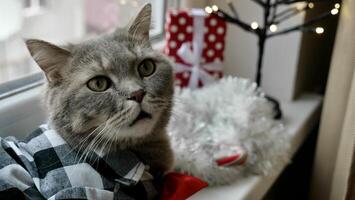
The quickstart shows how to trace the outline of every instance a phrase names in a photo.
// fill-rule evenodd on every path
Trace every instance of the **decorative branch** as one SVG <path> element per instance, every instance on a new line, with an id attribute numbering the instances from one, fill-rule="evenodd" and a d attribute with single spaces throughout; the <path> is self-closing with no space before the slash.
<path id="1" fill-rule="evenodd" d="M 330 2 L 326 0 L 295 0 L 289 1 L 285 0 L 281 0 L 279 1 L 278 1 L 270 5 L 272 7 L 280 5 L 288 5 L 301 2 L 311 2 L 315 3 L 320 2 L 318 3 Z"/>
<path id="2" fill-rule="evenodd" d="M 275 7 L 273 7 L 272 10 L 271 20 L 269 21 L 274 21 L 276 19 L 277 15 L 277 6 Z"/>
<path id="3" fill-rule="evenodd" d="M 230 16 L 229 14 L 222 10 L 221 10 L 215 5 L 205 8 L 206 12 L 213 14 L 226 21 L 236 25 L 248 32 L 256 34 L 258 38 L 258 55 L 256 75 L 255 80 L 258 86 L 261 86 L 262 75 L 263 55 L 264 57 L 265 43 L 269 38 L 299 30 L 306 32 L 314 32 L 318 34 L 322 34 L 324 32 L 324 28 L 321 27 L 313 28 L 311 26 L 320 21 L 325 19 L 330 16 L 338 14 L 340 6 L 340 4 L 336 3 L 331 11 L 321 14 L 321 15 L 303 23 L 277 32 L 277 24 L 285 21 L 298 14 L 314 7 L 314 2 L 328 2 L 332 0 L 321 0 L 273 0 L 251 0 L 263 8 L 263 23 L 260 28 L 258 23 L 254 21 L 250 25 L 242 21 L 239 17 L 236 10 L 231 2 L 229 0 L 228 5 L 230 9 L 234 15 L 234 17 Z M 290 5 L 299 2 L 304 2 L 308 4 L 301 8 L 292 7 L 281 12 L 277 14 L 277 7 L 280 5 Z M 278 114 L 273 117 L 278 118 L 281 116 L 281 111 L 277 100 L 267 95 L 268 100 L 272 102 L 278 113 Z M 269 29 L 271 33 L 268 32 L 268 28 Z"/>
<path id="4" fill-rule="evenodd" d="M 285 30 L 274 33 L 271 34 L 267 36 L 269 38 L 280 35 L 292 32 L 292 31 L 301 30 L 301 29 L 312 25 L 333 15 L 331 12 L 327 12 L 325 13 L 324 13 L 319 16 L 299 25 L 294 26 L 289 28 Z"/>
<path id="5" fill-rule="evenodd" d="M 230 0 L 228 0 L 227 3 L 229 7 L 233 14 L 234 14 L 235 18 L 239 18 L 238 14 L 233 4 Z"/>
<path id="6" fill-rule="evenodd" d="M 266 5 L 263 1 L 259 0 L 250 0 L 252 1 L 259 5 L 263 7 L 267 6 Z"/>
<path id="7" fill-rule="evenodd" d="M 230 15 L 220 9 L 217 9 L 219 10 L 212 13 L 213 14 L 226 21 L 229 22 L 236 24 L 241 28 L 246 31 L 250 32 L 255 33 L 258 31 L 253 29 L 252 29 L 250 25 L 240 20 L 241 19 L 231 17 Z"/>
<path id="8" fill-rule="evenodd" d="M 310 9 L 308 5 L 307 5 L 302 8 L 298 9 L 299 8 L 294 8 L 293 7 L 292 12 L 288 12 L 288 14 L 281 15 L 280 17 L 280 15 L 274 20 L 273 24 L 278 24 L 286 20 L 299 14 L 308 10 L 309 9 Z"/>
<path id="9" fill-rule="evenodd" d="M 278 18 L 283 16 L 284 15 L 294 11 L 296 9 L 293 7 L 291 8 L 286 9 L 281 12 L 277 14 L 276 14 L 275 18 Z"/>

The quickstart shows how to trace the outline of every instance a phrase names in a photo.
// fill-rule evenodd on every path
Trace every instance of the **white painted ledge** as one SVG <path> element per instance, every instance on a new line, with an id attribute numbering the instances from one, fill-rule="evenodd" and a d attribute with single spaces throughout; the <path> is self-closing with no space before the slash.
<path id="1" fill-rule="evenodd" d="M 293 155 L 299 148 L 304 141 L 308 134 L 316 124 L 317 121 L 320 114 L 320 110 L 322 99 L 319 95 L 307 94 L 302 96 L 297 100 L 292 102 L 282 103 L 281 104 L 284 115 L 284 119 L 283 120 L 286 127 L 292 136 L 292 147 L 291 151 Z M 231 200 L 257 200 L 262 199 L 267 192 L 282 172 L 284 170 L 280 170 L 275 176 L 261 177 L 263 176 L 253 176 L 236 181 L 236 183 L 225 186 L 209 187 L 193 195 L 189 200 L 212 200 L 216 199 Z"/>
<path id="2" fill-rule="evenodd" d="M 46 116 L 43 108 L 41 104 L 42 87 L 36 87 L 17 94 L 0 100 L 0 137 L 13 136 L 19 139 L 23 139 L 30 133 L 34 130 L 41 124 L 46 121 Z"/>

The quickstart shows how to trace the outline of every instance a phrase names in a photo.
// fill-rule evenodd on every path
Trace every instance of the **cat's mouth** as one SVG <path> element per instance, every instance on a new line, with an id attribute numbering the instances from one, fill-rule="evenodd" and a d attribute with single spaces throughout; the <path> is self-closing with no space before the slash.
<path id="1" fill-rule="evenodd" d="M 142 110 L 141 111 L 134 121 L 129 125 L 130 127 L 134 125 L 139 121 L 146 119 L 151 119 L 152 117 L 152 115 Z"/>

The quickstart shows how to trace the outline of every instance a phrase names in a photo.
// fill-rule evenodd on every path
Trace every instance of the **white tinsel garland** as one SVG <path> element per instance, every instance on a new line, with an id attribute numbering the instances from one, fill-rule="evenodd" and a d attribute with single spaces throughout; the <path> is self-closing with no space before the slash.
<path id="1" fill-rule="evenodd" d="M 273 113 L 272 106 L 264 97 L 255 84 L 248 80 L 234 77 L 227 77 L 216 83 L 197 90 L 193 90 L 187 89 L 177 90 L 175 96 L 176 102 L 173 108 L 173 114 L 168 129 L 175 155 L 175 168 L 180 171 L 189 173 L 206 181 L 211 185 L 226 184 L 236 180 L 240 177 L 253 174 L 268 175 L 279 169 L 289 161 L 289 137 L 283 126 L 280 122 L 273 119 Z M 232 149 L 227 149 L 234 146 L 241 147 L 247 152 L 248 156 L 246 162 L 240 166 L 221 167 L 216 164 L 215 159 L 222 154 L 228 154 L 232 153 Z"/>

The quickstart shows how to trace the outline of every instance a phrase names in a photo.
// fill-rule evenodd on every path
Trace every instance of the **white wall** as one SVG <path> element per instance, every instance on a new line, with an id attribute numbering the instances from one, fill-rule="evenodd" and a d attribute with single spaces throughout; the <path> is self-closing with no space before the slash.
<path id="1" fill-rule="evenodd" d="M 301 32 L 293 32 L 293 33 L 273 38 L 267 41 L 265 50 L 263 70 L 262 88 L 267 93 L 279 99 L 288 101 L 292 99 L 294 90 L 294 84 L 296 76 L 298 60 L 298 54 L 300 46 L 301 36 Z M 226 74 L 236 75 L 247 78 L 255 79 L 255 75 L 257 59 L 257 39 L 255 35 L 246 32 L 234 25 L 229 24 L 227 34 L 225 58 L 225 70 Z M 232 0 L 242 20 L 249 23 L 256 21 L 262 23 L 262 17 L 263 13 L 262 9 L 250 0 Z M 302 22 L 305 15 L 298 15 L 298 16 L 279 26 L 279 30 Z M 211 2 L 216 4 L 221 8 L 229 12 L 230 12 L 225 1 L 220 1 L 216 0 Z"/>
<path id="2" fill-rule="evenodd" d="M 354 154 L 355 138 L 354 132 L 355 128 L 354 124 L 355 118 L 355 56 L 355 42 L 354 38 L 355 26 L 355 0 L 343 0 L 342 5 L 335 43 L 331 63 L 328 79 L 324 104 L 320 124 L 312 175 L 309 199 L 335 200 L 342 199 L 354 199 L 354 196 L 345 197 L 347 187 L 351 185 L 348 181 L 351 163 L 354 162 Z"/>
<path id="3" fill-rule="evenodd" d="M 45 123 L 47 118 L 45 112 L 44 106 L 42 104 L 41 95 L 43 92 L 42 87 L 38 87 L 0 100 L 0 137 L 13 136 L 19 139 L 24 139 L 26 135 L 27 135 L 33 131 L 41 124 Z"/>
<path id="4" fill-rule="evenodd" d="M 63 43 L 63 41 L 71 41 L 82 37 L 85 32 L 85 24 L 83 0 L 48 0 L 48 7 L 42 12 L 37 15 L 28 16 L 23 19 L 23 24 L 20 32 L 6 42 L 7 54 L 8 62 L 20 60 L 29 56 L 26 48 L 23 42 L 23 38 L 36 38 L 46 40 L 55 43 Z"/>
<path id="5" fill-rule="evenodd" d="M 21 5 L 21 9 L 17 14 L 22 21 L 22 26 L 20 26 L 20 30 L 2 41 L 0 39 L 0 83 L 4 82 L 35 73 L 39 71 L 39 67 L 34 63 L 29 54 L 23 39 L 34 38 L 46 40 L 54 43 L 61 44 L 82 38 L 85 32 L 84 0 L 46 0 L 46 7 L 38 12 L 26 15 Z M 12 18 L 9 18 L 9 24 L 15 23 L 16 19 Z M 5 5 L 0 3 L 0 10 L 5 8 Z M 0 29 L 5 27 L 1 27 L 4 24 L 1 24 Z"/>

